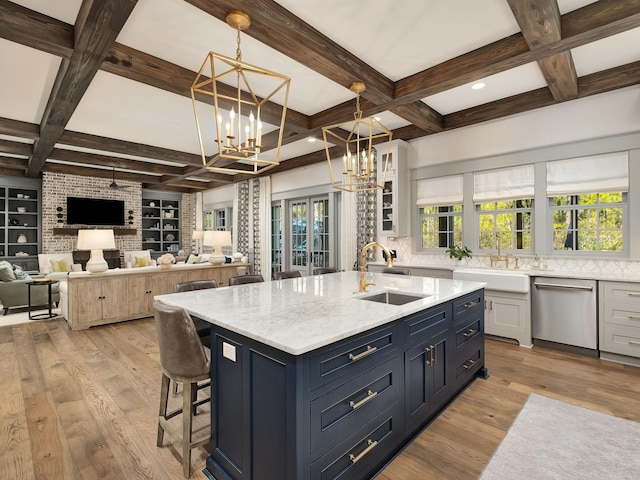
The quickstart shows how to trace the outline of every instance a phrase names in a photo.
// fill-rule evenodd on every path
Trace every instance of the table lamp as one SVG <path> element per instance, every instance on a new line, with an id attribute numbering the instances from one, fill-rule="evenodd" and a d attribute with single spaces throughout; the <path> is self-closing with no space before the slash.
<path id="1" fill-rule="evenodd" d="M 93 273 L 102 273 L 108 270 L 108 265 L 103 256 L 103 249 L 115 249 L 115 244 L 114 233 L 112 229 L 95 229 L 91 230 L 78 230 L 77 250 L 91 250 L 90 258 L 86 265 L 86 271 Z"/>
<path id="2" fill-rule="evenodd" d="M 204 231 L 203 246 L 212 246 L 213 251 L 209 258 L 210 263 L 217 264 L 225 263 L 225 258 L 222 252 L 222 247 L 225 246 L 232 245 L 231 235 L 231 231 Z"/>
<path id="3" fill-rule="evenodd" d="M 201 253 L 200 248 L 201 241 L 203 240 L 205 231 L 194 230 L 192 233 L 192 239 L 195 240 L 196 254 L 198 255 Z"/>

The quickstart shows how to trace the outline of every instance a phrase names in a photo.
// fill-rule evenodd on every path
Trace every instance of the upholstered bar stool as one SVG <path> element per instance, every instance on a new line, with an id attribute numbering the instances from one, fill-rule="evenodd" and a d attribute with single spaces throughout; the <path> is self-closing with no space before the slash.
<path id="1" fill-rule="evenodd" d="M 234 286 L 246 284 L 264 282 L 264 279 L 260 273 L 255 275 L 245 275 L 237 276 L 229 278 L 229 286 Z"/>
<path id="2" fill-rule="evenodd" d="M 337 269 L 332 267 L 320 267 L 318 268 L 314 268 L 313 271 L 313 275 L 320 275 L 333 273 L 337 273 Z"/>
<path id="3" fill-rule="evenodd" d="M 174 437 L 181 438 L 183 473 L 185 478 L 190 477 L 191 457 L 191 450 L 207 444 L 210 440 L 210 428 L 205 428 L 206 436 L 199 440 L 193 441 L 193 414 L 196 407 L 210 401 L 207 398 L 197 401 L 198 382 L 210 379 L 210 359 L 198 335 L 191 317 L 184 309 L 172 307 L 156 301 L 154 305 L 154 314 L 158 333 L 160 357 L 162 372 L 161 390 L 158 421 L 157 446 L 162 447 L 165 432 Z M 183 384 L 182 407 L 171 412 L 167 413 L 170 380 Z M 169 420 L 182 413 L 182 435 L 170 425 Z"/>
<path id="4" fill-rule="evenodd" d="M 277 280 L 281 280 L 291 278 L 298 278 L 302 277 L 300 271 L 281 271 L 277 272 L 274 272 L 274 279 Z"/>

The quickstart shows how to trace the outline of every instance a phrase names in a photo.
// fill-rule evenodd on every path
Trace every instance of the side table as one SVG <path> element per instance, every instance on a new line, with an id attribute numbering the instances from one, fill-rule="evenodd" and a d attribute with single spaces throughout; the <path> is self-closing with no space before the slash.
<path id="1" fill-rule="evenodd" d="M 57 315 L 52 313 L 52 285 L 59 282 L 57 280 L 45 279 L 38 279 L 27 282 L 28 288 L 28 317 L 30 320 L 41 319 L 46 319 L 55 317 Z M 48 313 L 34 314 L 31 313 L 32 308 L 31 295 L 31 288 L 38 286 L 46 286 L 48 289 Z"/>

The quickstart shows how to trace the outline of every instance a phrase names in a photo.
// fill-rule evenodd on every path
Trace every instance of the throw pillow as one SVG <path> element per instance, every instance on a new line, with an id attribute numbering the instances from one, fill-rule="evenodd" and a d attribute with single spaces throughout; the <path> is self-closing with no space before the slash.
<path id="1" fill-rule="evenodd" d="M 13 267 L 9 262 L 5 261 L 0 261 L 0 280 L 6 282 L 17 280 L 13 272 Z"/>
<path id="2" fill-rule="evenodd" d="M 66 259 L 62 259 L 58 260 L 52 259 L 50 262 L 52 272 L 69 272 L 70 270 L 68 263 Z"/>
<path id="3" fill-rule="evenodd" d="M 148 257 L 144 256 L 145 257 L 135 257 L 136 261 L 134 268 L 139 267 L 145 267 L 149 265 L 149 261 Z"/>
<path id="4" fill-rule="evenodd" d="M 19 265 L 13 265 L 13 272 L 16 279 L 17 280 L 31 280 L 31 277 L 25 272 L 23 270 Z"/>
<path id="5" fill-rule="evenodd" d="M 190 254 L 186 262 L 188 264 L 193 264 L 202 262 L 202 255 L 196 255 Z"/>

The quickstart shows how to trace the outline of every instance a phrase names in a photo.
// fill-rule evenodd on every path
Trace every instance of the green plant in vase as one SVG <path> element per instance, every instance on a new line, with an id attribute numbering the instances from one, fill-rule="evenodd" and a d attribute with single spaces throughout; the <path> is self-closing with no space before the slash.
<path id="1" fill-rule="evenodd" d="M 449 258 L 453 259 L 454 258 L 460 261 L 466 258 L 472 258 L 472 253 L 470 249 L 466 246 L 460 246 L 454 245 L 445 251 L 449 254 Z"/>

